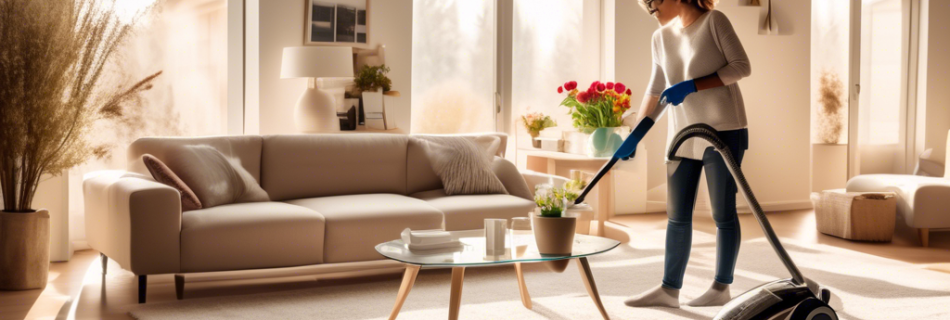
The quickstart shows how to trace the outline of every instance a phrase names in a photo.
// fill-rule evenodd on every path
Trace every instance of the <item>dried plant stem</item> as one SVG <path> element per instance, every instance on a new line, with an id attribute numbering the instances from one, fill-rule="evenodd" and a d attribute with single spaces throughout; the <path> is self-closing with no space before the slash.
<path id="1" fill-rule="evenodd" d="M 96 121 L 115 119 L 122 116 L 122 103 L 151 87 L 151 81 L 161 73 L 160 71 L 128 88 L 105 90 L 97 86 L 110 59 L 129 35 L 135 22 L 145 12 L 141 12 L 127 24 L 122 22 L 115 11 L 116 0 L 0 0 L 0 70 L 0 149 L 0 190 L 5 211 L 32 212 L 31 205 L 41 178 L 44 174 L 56 174 L 84 162 L 97 153 L 96 147 L 86 138 Z"/>

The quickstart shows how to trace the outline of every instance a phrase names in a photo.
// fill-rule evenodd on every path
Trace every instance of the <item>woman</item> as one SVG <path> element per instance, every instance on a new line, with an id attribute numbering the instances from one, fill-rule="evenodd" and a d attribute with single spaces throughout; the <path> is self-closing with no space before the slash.
<path id="1" fill-rule="evenodd" d="M 654 33 L 652 38 L 653 64 L 652 78 L 638 113 L 636 132 L 640 132 L 640 138 L 670 104 L 671 135 L 692 124 L 705 123 L 716 129 L 740 164 L 748 143 L 747 124 L 743 102 L 737 81 L 750 75 L 751 71 L 748 58 L 729 21 L 723 13 L 713 10 L 717 0 L 636 0 L 663 25 Z M 692 215 L 701 171 L 706 171 L 712 214 L 717 226 L 717 261 L 715 281 L 705 294 L 689 302 L 689 306 L 721 306 L 731 299 L 729 288 L 732 281 L 740 240 L 740 228 L 736 212 L 736 199 L 737 187 L 723 160 L 708 142 L 691 139 L 680 148 L 677 155 L 687 159 L 679 161 L 668 161 L 668 222 L 664 276 L 661 285 L 625 301 L 626 305 L 635 307 L 652 306 L 679 307 L 679 295 L 691 247 Z M 661 98 L 667 102 L 657 108 L 656 104 Z"/>

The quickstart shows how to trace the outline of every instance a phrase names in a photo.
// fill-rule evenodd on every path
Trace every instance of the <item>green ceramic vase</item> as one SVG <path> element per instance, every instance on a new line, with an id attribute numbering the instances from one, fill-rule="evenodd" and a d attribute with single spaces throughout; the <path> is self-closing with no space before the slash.
<path id="1" fill-rule="evenodd" d="M 588 146 L 588 156 L 598 158 L 603 158 L 612 157 L 622 144 L 623 138 L 620 133 L 622 129 L 619 127 L 602 127 L 594 130 L 590 135 Z"/>

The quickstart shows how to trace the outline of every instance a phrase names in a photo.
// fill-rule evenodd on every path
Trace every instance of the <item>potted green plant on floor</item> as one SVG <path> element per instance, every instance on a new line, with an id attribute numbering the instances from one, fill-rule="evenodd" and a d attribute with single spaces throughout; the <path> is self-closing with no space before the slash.
<path id="1" fill-rule="evenodd" d="M 594 81 L 587 89 L 582 91 L 578 89 L 576 81 L 570 81 L 558 88 L 558 93 L 566 93 L 566 97 L 562 100 L 561 105 L 570 108 L 570 112 L 573 122 L 573 126 L 581 132 L 590 135 L 588 146 L 588 155 L 592 157 L 610 157 L 620 147 L 626 133 L 622 128 L 622 116 L 630 107 L 630 96 L 632 92 L 621 83 Z"/>
<path id="2" fill-rule="evenodd" d="M 138 92 L 149 89 L 158 72 L 127 88 L 97 88 L 105 66 L 123 41 L 129 36 L 133 22 L 149 8 L 139 11 L 130 23 L 123 23 L 115 10 L 115 0 L 2 0 L 0 4 L 0 115 L 0 193 L 3 205 L 0 215 L 0 290 L 22 290 L 46 287 L 48 274 L 50 233 L 49 214 L 45 209 L 33 209 L 32 202 L 41 178 L 46 175 L 56 175 L 93 157 L 106 155 L 107 149 L 88 140 L 88 134 L 98 122 L 122 117 L 124 103 L 135 97 Z"/>
<path id="3" fill-rule="evenodd" d="M 535 238 L 539 252 L 543 255 L 549 255 L 562 256 L 571 254 L 577 218 L 564 215 L 564 211 L 567 205 L 577 198 L 577 194 L 561 188 L 554 188 L 547 183 L 537 186 L 534 199 L 537 205 L 537 213 L 532 218 Z"/>

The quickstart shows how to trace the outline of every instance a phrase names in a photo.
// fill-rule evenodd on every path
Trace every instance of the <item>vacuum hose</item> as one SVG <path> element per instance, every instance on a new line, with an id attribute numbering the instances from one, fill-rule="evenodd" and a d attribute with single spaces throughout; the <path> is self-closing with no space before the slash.
<path id="1" fill-rule="evenodd" d="M 756 219 L 764 232 L 767 239 L 787 269 L 791 273 L 793 282 L 799 286 L 805 283 L 804 278 L 780 242 L 767 218 L 764 214 L 738 164 L 726 145 L 719 137 L 716 130 L 709 125 L 700 123 L 688 126 L 682 130 L 673 138 L 668 154 L 669 160 L 681 160 L 682 158 L 675 155 L 680 146 L 690 138 L 699 138 L 708 141 L 722 157 L 740 190 L 749 204 Z"/>

